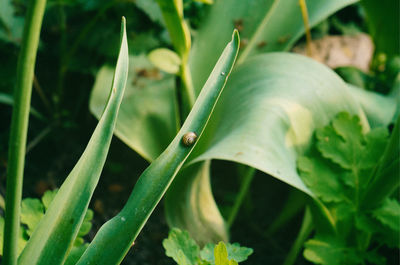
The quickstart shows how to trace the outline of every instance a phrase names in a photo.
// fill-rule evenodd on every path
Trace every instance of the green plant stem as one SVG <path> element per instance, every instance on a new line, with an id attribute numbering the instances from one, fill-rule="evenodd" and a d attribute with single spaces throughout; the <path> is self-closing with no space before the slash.
<path id="1" fill-rule="evenodd" d="M 171 38 L 172 43 L 175 50 L 180 57 L 182 62 L 179 76 L 181 81 L 179 87 L 182 90 L 177 93 L 181 95 L 181 100 L 180 113 L 182 122 L 185 119 L 194 104 L 196 97 L 189 66 L 188 65 L 188 58 L 191 45 L 191 40 L 189 28 L 184 20 L 182 7 L 183 3 L 182 0 L 157 0 L 161 10 L 165 23 L 167 29 Z"/>
<path id="2" fill-rule="evenodd" d="M 312 218 L 311 213 L 308 207 L 307 207 L 305 211 L 301 227 L 297 237 L 288 254 L 283 264 L 284 265 L 292 265 L 294 264 L 299 253 L 305 241 L 306 241 L 313 229 Z"/>
<path id="3" fill-rule="evenodd" d="M 301 10 L 304 26 L 306 34 L 306 40 L 307 56 L 312 57 L 312 41 L 310 28 L 309 23 L 309 19 L 306 2 L 305 0 L 299 0 L 299 3 Z"/>
<path id="4" fill-rule="evenodd" d="M 30 104 L 35 63 L 42 21 L 46 3 L 46 0 L 35 0 L 30 2 L 26 17 L 21 49 L 19 56 L 17 70 L 17 77 L 14 95 L 14 105 L 12 117 L 9 146 L 8 167 L 6 197 L 6 208 L 5 217 L 3 261 L 5 265 L 13 265 L 17 264 L 18 252 L 18 240 L 20 221 L 19 219 L 21 203 L 23 178 L 24 163 L 29 116 Z"/>
<path id="5" fill-rule="evenodd" d="M 229 229 L 233 224 L 236 218 L 244 199 L 248 192 L 255 174 L 257 170 L 251 167 L 248 167 L 243 177 L 243 180 L 240 186 L 240 189 L 233 206 L 227 221 L 227 225 Z"/>
<path id="6" fill-rule="evenodd" d="M 183 111 L 183 118 L 187 118 L 186 117 L 190 111 L 190 110 L 194 104 L 195 100 L 195 95 L 193 86 L 192 79 L 189 67 L 187 63 L 183 61 L 182 63 L 180 75 L 181 83 L 181 91 L 183 95 L 183 104 L 184 108 L 180 110 Z"/>

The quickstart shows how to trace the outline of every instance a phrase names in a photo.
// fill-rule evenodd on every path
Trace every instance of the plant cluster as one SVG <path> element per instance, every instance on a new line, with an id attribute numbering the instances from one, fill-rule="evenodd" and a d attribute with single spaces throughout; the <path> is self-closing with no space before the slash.
<path id="1" fill-rule="evenodd" d="M 220 242 L 217 244 L 209 243 L 201 250 L 197 243 L 192 239 L 187 231 L 182 231 L 177 228 L 174 228 L 170 230 L 168 238 L 163 241 L 163 245 L 166 251 L 166 255 L 174 259 L 175 262 L 179 265 L 234 265 L 244 261 L 254 252 L 251 248 L 242 247 L 237 243 L 232 244 L 228 243 Z"/>
<path id="2" fill-rule="evenodd" d="M 355 7 L 366 22 L 363 26 L 338 21 L 339 16 L 326 20 L 333 13 L 359 1 L 281 0 L 268 1 L 250 0 L 135 0 L 91 1 L 36 0 L 28 1 L 0 0 L 0 53 L 11 47 L 4 60 L 9 69 L 1 71 L 0 102 L 13 106 L 11 128 L 0 133 L 9 137 L 8 158 L 0 151 L 0 156 L 7 168 L 7 184 L 5 205 L 3 261 L 5 265 L 120 264 L 163 196 L 167 224 L 173 228 L 163 244 L 167 255 L 179 264 L 196 265 L 233 265 L 246 260 L 253 250 L 229 242 L 244 201 L 251 199 L 251 190 L 257 171 L 271 176 L 297 190 L 302 199 L 297 201 L 291 196 L 269 232 L 283 226 L 304 209 L 303 224 L 283 264 L 292 265 L 304 246 L 304 257 L 315 264 L 384 264 L 388 248 L 399 247 L 400 205 L 395 195 L 399 187 L 399 107 L 400 101 L 399 44 L 398 3 L 363 0 Z M 90 111 L 99 121 L 82 155 L 56 193 L 48 192 L 40 199 L 21 199 L 26 155 L 32 147 L 27 144 L 28 121 L 31 114 L 45 129 L 32 140 L 36 146 L 50 131 L 67 131 L 77 125 L 88 99 Z M 150 164 L 140 176 L 121 211 L 102 225 L 91 242 L 85 243 L 82 237 L 90 230 L 93 214 L 88 208 L 103 169 L 114 134 Z M 334 71 L 310 58 L 288 52 L 305 33 L 308 55 L 312 55 L 311 27 L 316 26 L 321 35 L 334 30 L 341 32 L 368 30 L 377 48 L 370 73 L 363 73 L 353 68 L 341 68 Z M 222 215 L 214 198 L 211 184 L 212 166 L 214 160 L 225 160 L 244 165 L 238 172 L 242 176 L 228 214 Z M 125 14 L 131 9 L 134 14 L 122 19 L 117 64 L 109 67 L 118 52 L 115 17 Z M 76 93 L 93 83 L 92 94 Z M 229 173 L 225 173 L 224 185 L 230 184 Z M 42 56 L 35 69 L 37 50 Z M 13 54 L 20 49 L 18 65 Z M 18 70 L 9 74 L 14 64 Z M 78 88 L 73 85 L 85 80 Z M 62 136 L 55 140 L 63 143 Z"/>
<path id="3" fill-rule="evenodd" d="M 385 264 L 385 257 L 379 254 L 379 248 L 384 245 L 394 248 L 399 248 L 400 237 L 400 205 L 398 201 L 392 194 L 397 180 L 393 179 L 392 187 L 384 191 L 384 187 L 375 185 L 377 180 L 384 177 L 386 181 L 391 182 L 387 172 L 391 170 L 398 170 L 398 158 L 385 165 L 388 153 L 387 151 L 395 147 L 389 145 L 387 128 L 376 128 L 364 134 L 358 116 L 352 116 L 345 112 L 337 115 L 329 125 L 316 130 L 314 143 L 309 153 L 305 156 L 299 157 L 298 162 L 298 168 L 305 183 L 327 208 L 327 214 L 333 228 L 330 232 L 327 226 L 316 227 L 317 231 L 313 238 L 305 242 L 304 256 L 309 260 L 317 264 Z M 397 137 L 398 132 L 394 131 L 392 137 Z M 382 155 L 384 149 L 388 150 Z"/>

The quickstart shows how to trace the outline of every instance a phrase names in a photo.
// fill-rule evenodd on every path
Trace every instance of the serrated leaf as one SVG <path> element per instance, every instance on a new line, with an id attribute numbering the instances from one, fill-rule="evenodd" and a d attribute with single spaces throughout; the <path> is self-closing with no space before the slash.
<path id="1" fill-rule="evenodd" d="M 245 247 L 241 247 L 239 243 L 232 243 L 234 244 L 227 243 L 226 245 L 228 253 L 228 258 L 237 262 L 241 262 L 247 260 L 248 256 L 249 256 L 253 253 L 253 249 Z"/>
<path id="2" fill-rule="evenodd" d="M 310 188 L 313 193 L 326 202 L 337 202 L 342 201 L 344 197 L 342 193 L 343 187 L 340 183 L 339 177 L 344 171 L 337 167 L 325 159 L 319 156 L 315 156 L 309 157 L 303 156 L 298 158 L 297 164 L 303 181 Z"/>
<path id="3" fill-rule="evenodd" d="M 177 74 L 180 70 L 181 60 L 179 56 L 173 51 L 169 49 L 164 48 L 160 48 L 154 50 L 149 53 L 148 57 L 152 64 L 161 70 L 168 73 L 173 74 Z"/>
<path id="4" fill-rule="evenodd" d="M 234 243 L 232 244 L 228 243 L 224 243 L 225 246 L 228 254 L 228 259 L 232 261 L 239 262 L 245 261 L 253 252 L 253 249 L 245 247 L 241 247 L 239 243 Z M 213 265 L 216 264 L 215 260 L 214 251 L 215 247 L 216 249 L 216 245 L 212 243 L 208 243 L 200 252 L 200 257 L 204 260 L 208 262 Z"/>
<path id="5" fill-rule="evenodd" d="M 399 232 L 400 230 L 400 204 L 397 200 L 393 199 L 387 198 L 381 207 L 373 211 L 373 216 L 383 224 L 389 227 L 393 230 Z"/>
<path id="6" fill-rule="evenodd" d="M 318 149 L 322 154 L 325 157 L 330 159 L 345 169 L 349 169 L 350 170 L 358 166 L 360 157 L 355 154 L 361 154 L 364 150 L 362 141 L 363 139 L 362 129 L 359 117 L 353 116 L 346 112 L 341 112 L 336 116 L 331 125 L 329 125 L 321 129 L 318 129 L 316 134 L 318 141 L 317 145 Z"/>
<path id="7" fill-rule="evenodd" d="M 32 234 L 36 227 L 37 226 L 44 215 L 44 210 L 45 210 L 43 205 L 40 201 L 39 199 L 38 199 L 27 198 L 22 201 L 21 214 L 21 223 L 26 224 L 28 228 L 27 232 L 29 236 Z"/>
<path id="8" fill-rule="evenodd" d="M 386 146 L 388 134 L 386 129 L 375 129 L 364 135 L 362 131 L 360 120 L 357 116 L 352 116 L 346 112 L 341 112 L 336 116 L 331 125 L 325 127 L 317 130 L 316 135 L 318 140 L 317 147 L 321 154 L 343 168 L 350 172 L 343 176 L 343 181 L 348 185 L 352 187 L 362 188 L 368 183 L 364 182 L 369 178 L 362 178 L 363 175 L 368 176 L 368 172 L 363 172 L 363 170 L 368 170 L 372 167 L 377 164 L 381 156 L 381 151 Z"/>
<path id="9" fill-rule="evenodd" d="M 176 228 L 170 229 L 169 235 L 167 239 L 163 240 L 163 245 L 167 256 L 172 258 L 180 265 L 186 264 L 191 265 L 195 265 L 199 255 L 200 250 L 199 247 L 194 240 L 190 237 L 188 232 L 180 230 Z"/>
<path id="10" fill-rule="evenodd" d="M 207 243 L 200 252 L 200 255 L 201 259 L 205 260 L 210 263 L 213 264 L 215 264 L 214 253 L 214 249 L 216 245 L 213 243 Z"/>

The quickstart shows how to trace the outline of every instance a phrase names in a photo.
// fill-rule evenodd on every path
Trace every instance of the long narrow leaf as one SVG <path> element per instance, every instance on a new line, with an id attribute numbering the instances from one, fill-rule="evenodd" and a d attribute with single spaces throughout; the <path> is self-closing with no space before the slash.
<path id="1" fill-rule="evenodd" d="M 23 265 L 33 264 L 52 265 L 63 264 L 70 248 L 78 232 L 86 212 L 90 199 L 97 184 L 104 164 L 111 140 L 119 108 L 123 95 L 126 83 L 128 70 L 128 50 L 125 26 L 125 20 L 123 17 L 121 29 L 121 45 L 112 88 L 107 105 L 101 118 L 83 154 L 67 178 L 49 207 L 47 212 L 34 232 L 25 248 L 20 256 L 18 264 Z"/>
<path id="2" fill-rule="evenodd" d="M 235 30 L 232 41 L 226 47 L 203 88 L 193 108 L 178 134 L 167 148 L 143 173 L 136 184 L 132 193 L 126 205 L 118 215 L 104 224 L 77 264 L 79 265 L 96 264 L 112 265 L 120 263 L 126 254 L 152 212 L 164 194 L 177 173 L 193 149 L 195 145 L 187 146 L 182 143 L 182 137 L 189 132 L 194 132 L 200 137 L 208 121 L 230 73 L 236 58 L 239 46 L 239 36 Z"/>

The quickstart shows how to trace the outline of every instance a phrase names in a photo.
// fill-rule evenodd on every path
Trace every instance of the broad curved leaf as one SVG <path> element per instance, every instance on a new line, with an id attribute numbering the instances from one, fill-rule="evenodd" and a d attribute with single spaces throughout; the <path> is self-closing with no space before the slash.
<path id="1" fill-rule="evenodd" d="M 18 265 L 36 264 L 51 265 L 63 264 L 70 249 L 78 233 L 88 207 L 89 202 L 99 179 L 107 155 L 113 132 L 119 107 L 121 103 L 126 83 L 128 68 L 128 50 L 125 26 L 125 20 L 123 17 L 121 28 L 121 44 L 120 51 L 116 67 L 114 79 L 108 101 L 101 118 L 83 154 L 61 187 L 47 211 L 35 230 L 18 260 Z"/>
<path id="2" fill-rule="evenodd" d="M 395 109 L 395 104 L 388 98 L 373 97 L 368 93 L 357 92 L 357 99 L 353 95 L 351 89 L 330 69 L 312 60 L 302 56 L 286 53 L 271 53 L 253 57 L 241 65 L 233 72 L 231 77 L 212 118 L 197 148 L 191 157 L 191 163 L 209 159 L 220 159 L 234 161 L 254 167 L 275 177 L 310 195 L 311 193 L 301 180 L 296 171 L 296 158 L 308 148 L 314 129 L 325 125 L 339 112 L 344 111 L 359 115 L 365 131 L 370 128 L 365 114 L 359 102 L 368 105 L 379 105 L 376 115 L 380 117 L 385 117 L 390 121 Z"/>
<path id="3" fill-rule="evenodd" d="M 331 70 L 325 66 L 303 56 L 286 53 L 270 53 L 253 57 L 235 69 L 220 100 L 203 136 L 194 152 L 189 159 L 190 165 L 203 160 L 216 159 L 229 160 L 254 167 L 314 197 L 310 190 L 303 183 L 296 170 L 296 160 L 307 148 L 315 128 L 325 125 L 338 113 L 342 111 L 360 115 L 365 130 L 370 129 L 362 107 L 364 106 L 372 116 L 368 118 L 380 125 L 389 123 L 396 107 L 394 100 L 348 86 Z M 213 230 L 206 228 L 215 227 L 212 221 L 203 218 L 203 209 L 210 207 L 215 210 L 215 203 L 212 199 L 210 187 L 201 183 L 207 182 L 201 174 L 184 175 L 186 169 L 178 176 L 166 197 L 166 207 L 169 224 L 191 232 L 191 236 L 200 242 L 204 242 L 204 236 L 208 235 L 211 240 L 215 240 L 216 233 L 209 235 Z M 334 225 L 321 203 L 316 203 L 316 208 L 323 213 L 327 225 Z M 219 219 L 220 213 L 214 210 L 212 216 L 208 213 L 208 219 Z M 188 200 L 185 204 L 173 202 Z"/>
<path id="4" fill-rule="evenodd" d="M 211 190 L 210 175 L 210 161 L 205 161 L 186 168 L 180 172 L 171 186 L 165 198 L 165 212 L 167 221 L 170 227 L 176 227 L 185 228 L 196 240 L 200 244 L 204 245 L 210 242 L 217 242 L 221 240 L 228 242 L 229 240 L 227 228 L 225 222 L 218 209 Z"/>
<path id="5" fill-rule="evenodd" d="M 192 71 L 193 82 L 194 86 L 198 93 L 225 44 L 223 40 L 228 38 L 234 27 L 240 30 L 242 45 L 238 60 L 238 65 L 245 61 L 251 55 L 274 51 L 285 51 L 290 49 L 297 39 L 298 40 L 304 32 L 304 27 L 300 7 L 297 0 L 220 0 L 213 4 L 210 8 L 209 14 L 206 16 L 197 33 L 190 56 L 190 67 Z M 359 0 L 337 0 L 333 1 L 323 0 L 307 0 L 307 4 L 310 26 L 313 26 L 338 10 L 350 4 L 357 2 Z"/>

